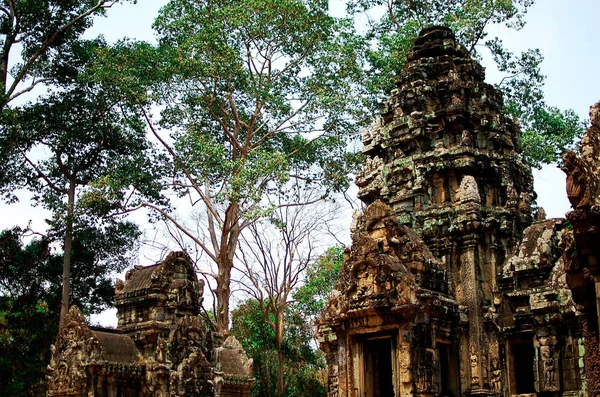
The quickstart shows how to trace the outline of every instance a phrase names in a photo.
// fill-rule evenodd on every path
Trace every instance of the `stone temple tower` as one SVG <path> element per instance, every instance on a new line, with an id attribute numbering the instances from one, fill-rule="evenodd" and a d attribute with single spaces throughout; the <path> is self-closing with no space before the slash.
<path id="1" fill-rule="evenodd" d="M 353 234 L 353 247 L 349 251 L 337 287 L 318 328 L 321 346 L 327 352 L 330 380 L 330 396 L 382 397 L 419 395 L 424 396 L 505 395 L 540 393 L 554 394 L 580 390 L 582 372 L 575 362 L 561 363 L 567 344 L 571 350 L 578 345 L 577 313 L 565 285 L 558 247 L 561 222 L 557 220 L 533 222 L 532 202 L 535 198 L 531 169 L 520 160 L 520 131 L 517 123 L 504 115 L 502 95 L 496 88 L 484 82 L 484 70 L 446 28 L 434 27 L 422 30 L 390 97 L 384 104 L 372 130 L 363 133 L 364 151 L 368 158 L 365 170 L 358 175 L 359 197 L 367 206 Z M 565 379 L 558 379 L 559 366 L 570 371 Z"/>

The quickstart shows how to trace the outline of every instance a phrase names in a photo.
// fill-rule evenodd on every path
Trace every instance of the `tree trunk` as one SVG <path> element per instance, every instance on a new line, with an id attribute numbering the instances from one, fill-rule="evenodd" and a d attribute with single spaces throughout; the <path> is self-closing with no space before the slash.
<path id="1" fill-rule="evenodd" d="M 226 258 L 218 264 L 219 270 L 219 274 L 217 280 L 217 286 L 215 291 L 217 302 L 217 313 L 215 313 L 216 323 L 216 331 L 223 334 L 228 334 L 229 320 L 230 279 L 232 266 L 232 261 L 230 261 Z"/>
<path id="2" fill-rule="evenodd" d="M 229 308 L 230 294 L 231 272 L 233 265 L 234 256 L 239 236 L 241 232 L 239 222 L 239 204 L 231 204 L 225 214 L 224 226 L 222 232 L 218 266 L 218 271 L 217 286 L 215 291 L 217 300 L 217 313 L 215 313 L 216 323 L 216 331 L 228 336 L 229 322 Z"/>
<path id="3" fill-rule="evenodd" d="M 283 352 L 282 345 L 284 334 L 284 307 L 278 307 L 276 323 L 275 338 L 277 353 L 277 363 L 278 367 L 277 372 L 277 382 L 276 391 L 275 395 L 278 397 L 283 395 L 285 391 L 284 378 L 284 356 Z"/>
<path id="4" fill-rule="evenodd" d="M 69 185 L 67 210 L 65 227 L 66 227 L 64 244 L 62 286 L 62 294 L 60 318 L 60 322 L 61 326 L 65 317 L 69 310 L 70 290 L 70 275 L 71 255 L 73 232 L 73 220 L 75 196 L 75 189 L 76 185 L 75 180 L 71 179 Z"/>

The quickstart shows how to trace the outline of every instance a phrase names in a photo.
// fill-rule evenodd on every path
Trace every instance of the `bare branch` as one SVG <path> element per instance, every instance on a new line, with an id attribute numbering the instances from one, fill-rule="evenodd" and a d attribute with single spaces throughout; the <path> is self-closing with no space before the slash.
<path id="1" fill-rule="evenodd" d="M 44 83 L 50 81 L 50 79 L 42 79 L 36 80 L 34 79 L 30 86 L 15 93 L 11 95 L 8 99 L 9 102 L 22 95 L 32 90 L 39 84 Z"/>
<path id="2" fill-rule="evenodd" d="M 190 232 L 179 222 L 171 215 L 161 208 L 151 203 L 147 202 L 140 204 L 145 207 L 150 208 L 161 214 L 165 218 L 170 221 L 173 225 L 189 238 L 203 250 L 213 261 L 217 262 L 217 258 L 208 248 L 204 243 Z"/>
<path id="3" fill-rule="evenodd" d="M 191 185 L 194 189 L 199 195 L 202 199 L 206 206 L 208 211 L 220 222 L 222 223 L 221 217 L 212 205 L 210 198 L 206 195 L 204 193 L 200 187 L 196 183 L 194 178 L 174 150 L 162 137 L 155 128 L 150 118 L 145 109 L 142 106 L 141 109 L 148 126 L 153 134 L 165 148 L 181 168 Z"/>

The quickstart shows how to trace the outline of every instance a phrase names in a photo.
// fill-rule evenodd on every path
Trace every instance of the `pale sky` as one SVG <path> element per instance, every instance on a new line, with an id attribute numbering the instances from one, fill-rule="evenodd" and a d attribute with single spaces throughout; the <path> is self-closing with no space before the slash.
<path id="1" fill-rule="evenodd" d="M 600 61 L 597 30 L 600 7 L 600 0 L 539 0 L 531 8 L 526 18 L 527 26 L 519 32 L 500 28 L 491 28 L 492 34 L 498 34 L 512 51 L 518 52 L 531 48 L 539 48 L 545 59 L 542 65 L 542 71 L 547 77 L 545 89 L 547 103 L 562 109 L 572 108 L 583 118 L 587 119 L 590 105 L 600 100 L 600 79 L 598 78 Z M 151 25 L 160 7 L 168 2 L 164 0 L 139 0 L 138 4 L 116 4 L 108 13 L 108 18 L 99 18 L 89 33 L 89 38 L 101 34 L 110 42 L 126 37 L 150 41 L 155 41 Z M 544 207 L 549 217 L 562 217 L 570 208 L 565 191 L 565 175 L 553 165 L 540 171 L 534 170 L 535 189 L 538 194 L 537 204 Z M 25 226 L 29 220 L 34 220 L 33 226 L 42 228 L 45 215 L 40 209 L 31 209 L 26 200 L 20 204 L 11 206 L 1 205 L 0 229 L 16 225 Z M 483 64 L 488 67 L 487 75 L 490 83 L 498 82 L 499 76 L 493 72 L 493 65 Z M 100 321 L 106 324 L 117 324 L 112 314 L 103 317 Z M 147 265 L 160 258 L 148 259 L 140 258 L 141 263 Z M 343 6 L 337 1 L 332 3 L 339 9 Z M 98 317 L 91 320 L 98 321 Z"/>

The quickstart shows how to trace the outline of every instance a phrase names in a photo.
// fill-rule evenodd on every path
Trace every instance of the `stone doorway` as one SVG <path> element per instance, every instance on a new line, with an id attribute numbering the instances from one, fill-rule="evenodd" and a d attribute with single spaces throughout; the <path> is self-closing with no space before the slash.
<path id="1" fill-rule="evenodd" d="M 439 362 L 441 397 L 459 397 L 459 379 L 458 358 L 456 346 L 449 343 L 437 342 L 436 346 Z"/>
<path id="2" fill-rule="evenodd" d="M 399 394 L 394 392 L 397 388 L 397 363 L 395 359 L 397 357 L 396 348 L 397 344 L 393 335 L 376 335 L 378 336 L 361 337 L 356 340 L 355 347 L 355 388 L 357 397 L 393 397 Z"/>
<path id="3" fill-rule="evenodd" d="M 535 377 L 534 373 L 535 355 L 535 350 L 532 336 L 521 336 L 512 340 L 508 344 L 508 352 L 509 380 L 510 394 L 515 395 L 535 393 Z"/>

